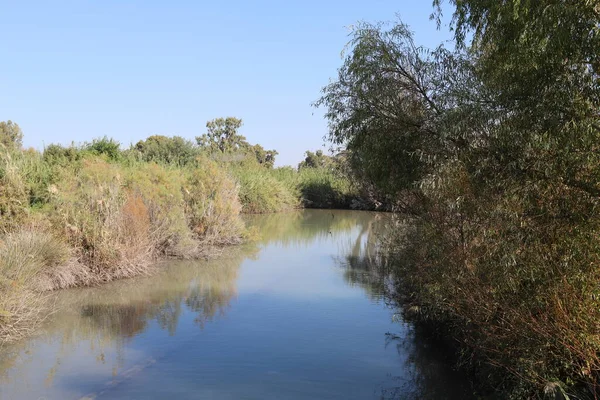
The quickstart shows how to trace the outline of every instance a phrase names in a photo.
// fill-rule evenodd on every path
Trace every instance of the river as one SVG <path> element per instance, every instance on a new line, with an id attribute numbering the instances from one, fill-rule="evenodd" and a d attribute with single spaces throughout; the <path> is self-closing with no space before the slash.
<path id="1" fill-rule="evenodd" d="M 171 261 L 163 263 L 155 276 L 110 283 L 101 287 L 61 291 L 48 297 L 48 301 L 55 302 L 57 311 L 49 317 L 40 336 L 0 349 L 0 399 L 62 400 L 67 399 L 428 399 L 468 399 L 470 391 L 463 378 L 452 370 L 442 352 L 415 332 L 385 300 L 383 279 L 368 266 L 373 257 L 374 235 L 381 230 L 388 215 L 367 212 L 306 210 L 289 213 L 248 217 L 248 224 L 259 238 L 255 243 L 224 250 L 223 254 L 209 261 Z"/>

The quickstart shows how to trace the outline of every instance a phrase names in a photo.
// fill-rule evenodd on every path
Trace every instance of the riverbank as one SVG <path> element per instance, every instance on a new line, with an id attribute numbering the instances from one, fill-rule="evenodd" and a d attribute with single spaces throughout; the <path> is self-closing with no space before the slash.
<path id="1" fill-rule="evenodd" d="M 0 326 L 0 343 L 15 340 L 32 333 L 49 310 L 41 293 L 57 289 L 97 285 L 114 280 L 152 273 L 156 260 L 167 257 L 186 259 L 208 257 L 224 246 L 238 244 L 250 237 L 240 217 L 241 213 L 259 213 L 285 211 L 307 206 L 322 207 L 349 207 L 352 190 L 349 180 L 332 171 L 308 169 L 299 172 L 291 168 L 274 168 L 262 165 L 252 158 L 233 163 L 221 160 L 210 153 L 198 151 L 184 162 L 179 159 L 153 159 L 138 148 L 121 150 L 118 143 L 109 139 L 101 139 L 85 145 L 66 147 L 51 144 L 42 152 L 7 146 L 0 148 Z M 187 152 L 180 148 L 168 150 L 179 157 Z"/>

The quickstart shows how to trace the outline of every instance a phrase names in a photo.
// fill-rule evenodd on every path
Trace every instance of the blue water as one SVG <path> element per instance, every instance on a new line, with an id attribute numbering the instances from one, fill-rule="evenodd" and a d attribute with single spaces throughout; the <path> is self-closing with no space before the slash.
<path id="1" fill-rule="evenodd" d="M 10 399 L 365 399 L 396 398 L 464 399 L 470 396 L 465 384 L 439 353 L 417 337 L 409 325 L 397 319 L 397 310 L 386 306 L 384 288 L 362 261 L 371 260 L 374 240 L 387 216 L 375 213 L 307 211 L 250 218 L 248 222 L 261 236 L 257 243 L 230 249 L 211 261 L 165 263 L 155 277 L 117 282 L 98 288 L 67 291 L 57 294 L 58 312 L 51 317 L 42 335 L 6 349 L 0 362 L 0 399 Z"/>

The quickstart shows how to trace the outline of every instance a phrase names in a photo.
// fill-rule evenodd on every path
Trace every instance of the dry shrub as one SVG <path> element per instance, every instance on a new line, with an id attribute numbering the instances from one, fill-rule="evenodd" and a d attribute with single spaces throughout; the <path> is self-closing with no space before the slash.
<path id="1" fill-rule="evenodd" d="M 0 243 L 0 342 L 16 340 L 33 332 L 38 325 L 48 314 L 49 309 L 45 297 L 36 291 L 40 277 L 57 266 L 63 264 L 69 259 L 70 253 L 65 243 L 56 239 L 46 232 L 33 230 L 23 230 L 5 235 Z"/>
<path id="2" fill-rule="evenodd" d="M 154 255 L 155 246 L 150 235 L 150 220 L 148 210 L 141 196 L 135 193 L 128 193 L 125 202 L 122 207 L 119 228 L 119 235 L 121 244 L 120 253 L 120 257 L 124 260 L 135 260 L 141 257 L 152 259 Z"/>
<path id="3" fill-rule="evenodd" d="M 13 340 L 31 333 L 48 312 L 42 292 L 63 288 L 92 285 L 151 272 L 155 260 L 160 255 L 188 258 L 204 256 L 218 245 L 238 243 L 241 239 L 243 226 L 240 216 L 241 207 L 236 184 L 215 162 L 199 160 L 187 170 L 146 163 L 120 164 L 112 163 L 101 157 L 87 156 L 71 163 L 48 165 L 36 152 L 10 153 L 0 150 L 0 181 L 0 233 L 7 233 L 0 243 L 0 341 Z"/>
<path id="4" fill-rule="evenodd" d="M 243 232 L 243 223 L 239 215 L 242 208 L 238 195 L 238 188 L 235 182 L 214 162 L 203 158 L 199 158 L 195 167 L 187 171 L 187 180 L 184 189 L 184 198 L 186 202 L 186 212 L 189 226 L 200 241 L 205 244 L 212 245 L 222 245 L 240 243 Z"/>
<path id="5" fill-rule="evenodd" d="M 76 252 L 78 262 L 89 267 L 93 281 L 78 284 L 88 284 L 129 277 L 148 272 L 153 253 L 152 242 L 149 237 L 148 220 L 148 211 L 139 196 L 127 190 L 123 182 L 123 168 L 100 159 L 86 159 L 78 171 L 65 170 L 53 201 L 54 208 L 50 214 L 56 228 L 63 231 Z"/>
<path id="6" fill-rule="evenodd" d="M 0 146 L 0 232 L 7 232 L 16 229 L 19 225 L 25 219 L 27 214 L 28 198 L 26 185 L 18 165 L 14 160 L 12 155 L 5 147 Z"/>
<path id="7" fill-rule="evenodd" d="M 82 160 L 81 168 L 64 170 L 51 200 L 52 207 L 47 211 L 55 229 L 68 237 L 68 241 L 75 250 L 76 260 L 69 268 L 60 268 L 52 279 L 57 287 L 88 285 L 148 273 L 152 263 L 159 254 L 188 258 L 204 255 L 210 246 L 238 243 L 241 239 L 243 224 L 239 216 L 241 207 L 238 198 L 236 185 L 216 163 L 206 160 L 199 160 L 193 169 L 186 170 L 184 177 L 181 170 L 172 170 L 153 164 L 136 165 L 128 167 L 109 163 L 99 157 Z M 87 265 L 89 273 L 82 273 L 79 265 Z"/>
<path id="8" fill-rule="evenodd" d="M 155 164 L 140 164 L 128 169 L 127 178 L 127 187 L 141 198 L 147 209 L 150 227 L 150 236 L 158 253 L 169 256 L 185 256 L 198 245 L 192 239 L 192 235 L 187 223 L 185 215 L 185 204 L 182 189 L 184 178 L 180 169 L 171 169 Z"/>
<path id="9" fill-rule="evenodd" d="M 425 181 L 423 188 L 429 200 L 424 213 L 396 240 L 394 247 L 400 295 L 409 314 L 416 313 L 419 320 L 431 322 L 444 335 L 449 335 L 460 343 L 461 360 L 475 371 L 482 381 L 492 385 L 512 398 L 534 398 L 546 388 L 554 387 L 574 393 L 583 388 L 583 392 L 599 394 L 600 348 L 600 298 L 598 290 L 600 257 L 598 253 L 600 224 L 597 218 L 579 219 L 575 213 L 594 209 L 597 200 L 561 184 L 525 189 L 516 185 L 504 184 L 501 190 L 481 193 L 473 189 L 475 182 L 458 163 L 439 169 L 445 179 Z M 593 217 L 594 211 L 585 213 Z"/>

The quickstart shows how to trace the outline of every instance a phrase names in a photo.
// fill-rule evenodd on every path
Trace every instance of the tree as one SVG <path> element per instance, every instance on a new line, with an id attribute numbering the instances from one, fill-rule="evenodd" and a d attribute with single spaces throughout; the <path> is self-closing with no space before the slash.
<path id="1" fill-rule="evenodd" d="M 494 91 L 496 107 L 503 110 L 501 129 L 495 129 L 494 148 L 504 156 L 494 166 L 495 170 L 514 177 L 521 176 L 524 180 L 543 181 L 553 177 L 593 196 L 600 197 L 600 153 L 597 148 L 600 135 L 600 44 L 600 1 L 562 0 L 510 1 L 475 0 L 453 1 L 457 8 L 454 14 L 456 41 L 464 47 L 468 47 L 476 62 L 477 75 L 486 86 Z M 471 42 L 467 42 L 469 32 L 473 34 Z M 438 7 L 442 1 L 436 0 Z"/>
<path id="2" fill-rule="evenodd" d="M 256 160 L 260 164 L 268 168 L 272 168 L 274 164 L 277 151 L 273 150 L 265 150 L 260 144 L 253 145 L 248 142 L 245 137 L 237 133 L 242 124 L 242 120 L 232 117 L 218 118 L 206 123 L 207 133 L 195 138 L 201 150 L 225 161 L 241 161 L 249 157 Z"/>
<path id="3" fill-rule="evenodd" d="M 366 179 L 375 183 L 390 193 L 415 189 L 423 178 L 432 173 L 432 166 L 438 161 L 454 157 L 485 131 L 482 124 L 491 118 L 481 116 L 486 110 L 481 107 L 485 92 L 473 74 L 470 60 L 461 52 L 451 52 L 441 47 L 431 50 L 416 45 L 408 27 L 401 22 L 387 29 L 385 24 L 359 23 L 353 30 L 348 53 L 338 73 L 338 79 L 324 88 L 322 97 L 316 102 L 316 106 L 325 106 L 330 125 L 329 138 L 333 143 L 348 150 L 351 164 L 365 175 Z"/>
<path id="4" fill-rule="evenodd" d="M 598 294 L 600 255 L 600 62 L 600 0 L 507 0 L 456 0 L 455 31 L 458 46 L 452 52 L 441 47 L 432 51 L 416 46 L 407 27 L 402 23 L 392 26 L 360 23 L 355 29 L 337 79 L 325 88 L 317 104 L 326 106 L 330 141 L 348 150 L 352 168 L 401 204 L 403 211 L 411 212 L 409 241 L 404 230 L 395 248 L 402 254 L 395 262 L 400 296 L 407 309 L 420 309 L 419 317 L 439 322 L 462 344 L 461 353 L 479 369 L 486 360 L 485 381 L 505 389 L 516 398 L 535 398 L 540 388 L 557 393 L 568 388 L 579 398 L 582 391 L 596 399 L 600 394 L 600 340 L 600 298 Z"/>
<path id="5" fill-rule="evenodd" d="M 23 134 L 18 124 L 15 123 L 10 120 L 0 122 L 0 144 L 8 148 L 21 148 L 22 142 Z"/>
<path id="6" fill-rule="evenodd" d="M 181 137 L 177 136 L 170 137 L 159 135 L 153 135 L 142 141 L 140 141 L 132 148 L 141 155 L 142 160 L 147 161 L 153 161 L 158 163 L 173 164 L 180 166 L 186 165 L 192 162 L 199 154 L 199 148 L 192 142 Z"/>
<path id="7" fill-rule="evenodd" d="M 242 125 L 242 120 L 233 117 L 219 118 L 210 121 L 206 123 L 207 133 L 195 139 L 200 147 L 213 153 L 218 152 L 224 153 L 245 152 L 248 146 L 246 138 L 237 132 Z"/>
<path id="8" fill-rule="evenodd" d="M 278 153 L 276 150 L 265 150 L 261 145 L 257 144 L 250 147 L 251 152 L 253 152 L 255 157 L 259 164 L 263 165 L 267 168 L 273 168 L 275 160 L 275 158 Z"/>
<path id="9" fill-rule="evenodd" d="M 305 159 L 298 165 L 298 169 L 307 168 L 323 168 L 331 164 L 331 157 L 324 154 L 322 150 L 317 150 L 316 152 L 306 151 L 305 154 Z"/>
<path id="10" fill-rule="evenodd" d="M 122 156 L 120 148 L 120 143 L 114 139 L 104 136 L 103 138 L 99 138 L 95 139 L 90 143 L 86 143 L 83 147 L 84 151 L 88 152 L 95 155 L 104 155 L 110 159 L 115 160 L 119 160 Z"/>

